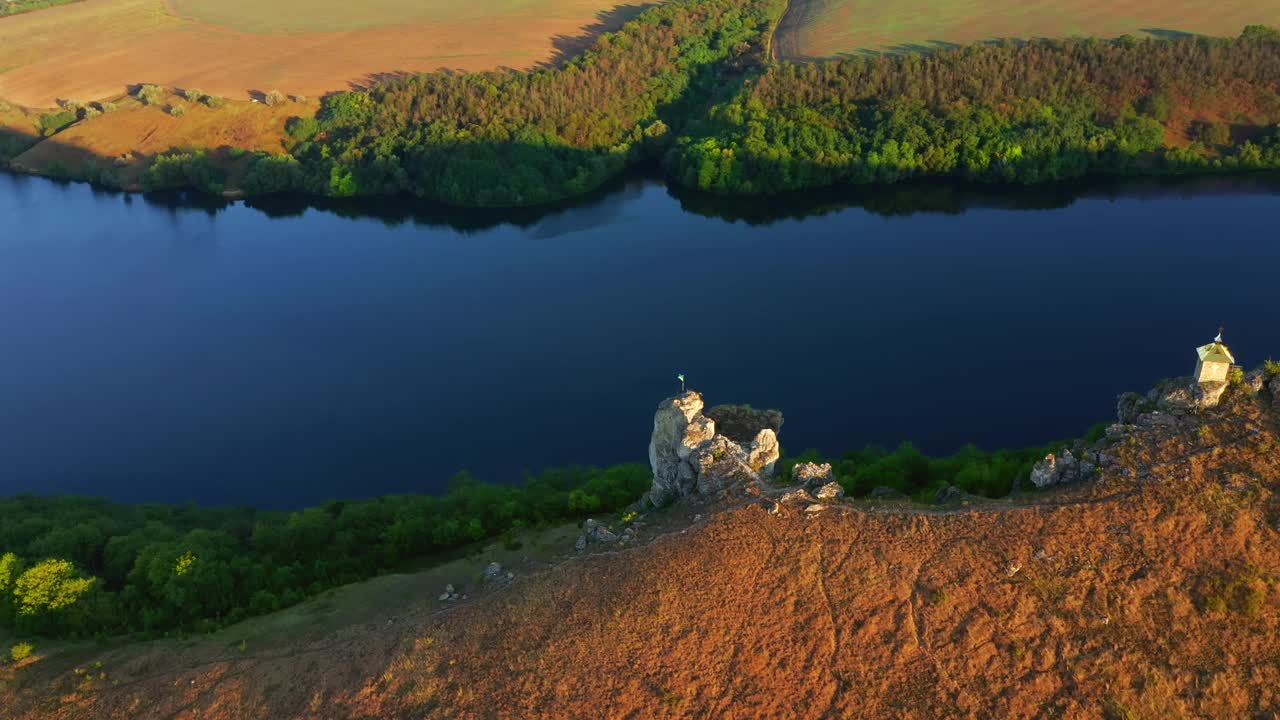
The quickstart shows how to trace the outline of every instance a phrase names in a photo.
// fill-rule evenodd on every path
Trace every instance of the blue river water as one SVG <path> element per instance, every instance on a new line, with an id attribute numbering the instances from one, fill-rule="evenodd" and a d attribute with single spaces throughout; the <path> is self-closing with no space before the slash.
<path id="1" fill-rule="evenodd" d="M 914 186 L 874 192 L 832 191 L 774 200 L 724 200 L 676 193 L 654 179 L 631 178 L 563 207 L 505 213 L 446 210 L 400 200 L 317 206 L 289 199 L 255 203 L 130 196 L 34 178 L 0 174 L 0 493 L 84 493 L 126 500 L 298 506 L 330 498 L 441 490 L 460 469 L 497 482 L 518 482 L 526 471 L 557 465 L 644 462 L 654 405 L 678 389 L 677 372 L 714 403 L 748 403 L 784 411 L 783 446 L 832 452 L 910 440 L 928 452 L 949 452 L 969 442 L 990 448 L 1036 444 L 1074 435 L 1113 414 L 1115 394 L 1192 370 L 1195 349 L 1223 326 L 1240 362 L 1253 365 L 1280 351 L 1280 182 L 1249 178 L 1029 190 Z"/>

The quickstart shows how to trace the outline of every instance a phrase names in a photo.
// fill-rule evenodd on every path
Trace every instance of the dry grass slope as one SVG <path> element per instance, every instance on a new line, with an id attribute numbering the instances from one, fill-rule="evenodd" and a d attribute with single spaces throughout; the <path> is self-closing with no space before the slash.
<path id="1" fill-rule="evenodd" d="M 791 59 L 807 59 L 873 52 L 895 52 L 1007 38 L 1088 36 L 1115 37 L 1126 34 L 1154 36 L 1187 33 L 1234 37 L 1248 24 L 1280 25 L 1280 0 L 1200 0 L 1111 2 L 1107 0 L 903 0 L 894 3 L 877 0 L 793 0 L 777 39 L 780 54 Z"/>
<path id="2" fill-rule="evenodd" d="M 1145 430 L 1117 447 L 1118 464 L 1097 484 L 1012 502 L 932 512 L 894 504 L 846 506 L 808 518 L 794 510 L 772 517 L 757 506 L 732 506 L 691 524 L 687 505 L 667 516 L 668 533 L 641 547 L 569 561 L 445 610 L 431 598 L 433 584 L 406 581 L 352 588 L 381 598 L 325 622 L 307 623 L 308 613 L 325 615 L 322 599 L 258 624 L 290 623 L 290 632 L 245 638 L 243 627 L 203 640 L 67 653 L 0 675 L 16 720 L 92 718 L 576 718 L 580 717 L 703 718 L 1256 717 L 1280 704 L 1280 411 L 1261 398 L 1239 393 L 1197 427 Z"/>

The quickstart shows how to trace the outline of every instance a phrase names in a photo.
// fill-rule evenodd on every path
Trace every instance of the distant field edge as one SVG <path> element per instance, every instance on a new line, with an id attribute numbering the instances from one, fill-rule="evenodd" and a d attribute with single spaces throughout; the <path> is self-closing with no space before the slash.
<path id="1" fill-rule="evenodd" d="M 1173 3 L 1142 0 L 1121 4 L 1098 0 L 993 0 L 978 4 L 956 0 L 898 0 L 892 3 L 870 3 L 865 0 L 794 0 L 780 26 L 776 43 L 779 59 L 803 61 L 864 55 L 896 54 L 991 41 L 1090 37 L 1112 39 L 1124 36 L 1164 38 L 1184 36 L 1233 37 L 1248 25 L 1280 26 L 1280 0 L 1182 0 Z"/>

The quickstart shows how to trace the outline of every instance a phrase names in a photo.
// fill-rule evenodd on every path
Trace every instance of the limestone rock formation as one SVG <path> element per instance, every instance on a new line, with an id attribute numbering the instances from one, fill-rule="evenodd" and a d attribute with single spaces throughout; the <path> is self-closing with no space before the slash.
<path id="1" fill-rule="evenodd" d="M 762 410 L 753 408 L 749 405 L 717 405 L 705 411 L 706 415 L 715 421 L 719 432 L 737 443 L 744 445 L 752 442 L 762 430 L 770 430 L 776 436 L 783 423 L 783 417 L 780 411 L 772 409 Z"/>
<path id="2" fill-rule="evenodd" d="M 835 482 L 831 482 L 824 485 L 817 491 L 816 495 L 817 499 L 823 502 L 835 502 L 844 497 L 845 492 L 842 486 Z"/>
<path id="3" fill-rule="evenodd" d="M 779 458 L 781 449 L 774 429 L 765 428 L 759 431 L 751 442 L 747 460 L 748 464 L 755 470 L 765 476 L 773 476 L 775 465 Z"/>
<path id="4" fill-rule="evenodd" d="M 1092 476 L 1096 471 L 1100 461 L 1096 452 L 1086 450 L 1081 446 L 1077 446 L 1075 454 L 1071 449 L 1066 449 L 1059 455 L 1051 453 L 1033 467 L 1030 477 L 1031 482 L 1038 488 L 1042 488 L 1084 480 Z"/>
<path id="5" fill-rule="evenodd" d="M 817 488 L 834 481 L 832 466 L 828 463 L 819 464 L 811 463 L 800 463 L 794 467 L 792 475 L 794 482 L 806 488 Z"/>
<path id="6" fill-rule="evenodd" d="M 657 409 L 649 450 L 650 462 L 654 477 L 653 485 L 647 496 L 647 503 L 661 508 L 679 497 L 695 494 L 710 495 L 737 487 L 759 482 L 773 474 L 780 450 L 775 430 L 768 427 L 756 428 L 750 436 L 750 444 L 746 447 L 727 435 L 717 432 L 717 421 L 703 414 L 704 401 L 699 393 L 690 391 L 663 401 Z M 725 415 L 725 409 L 739 406 L 719 406 L 720 412 L 740 429 L 767 420 L 781 424 L 781 414 L 774 411 L 735 410 Z M 762 420 L 752 413 L 761 414 Z"/>
<path id="7" fill-rule="evenodd" d="M 1176 415 L 1184 415 L 1216 407 L 1228 386 L 1227 382 L 1216 382 L 1194 383 L 1185 377 L 1177 380 L 1166 382 L 1151 391 L 1148 395 L 1148 400 L 1154 402 L 1155 409 Z"/>
<path id="8" fill-rule="evenodd" d="M 702 395 L 691 391 L 676 397 L 665 400 L 660 404 L 654 418 L 654 425 L 649 450 L 649 459 L 654 477 L 649 496 L 650 502 L 656 506 L 666 505 L 677 497 L 690 494 L 695 487 L 696 477 L 687 461 L 691 452 L 687 439 L 690 434 L 690 425 L 694 418 L 699 417 L 704 406 Z M 694 437 L 701 436 L 707 429 L 705 424 L 701 424 L 691 432 Z"/>

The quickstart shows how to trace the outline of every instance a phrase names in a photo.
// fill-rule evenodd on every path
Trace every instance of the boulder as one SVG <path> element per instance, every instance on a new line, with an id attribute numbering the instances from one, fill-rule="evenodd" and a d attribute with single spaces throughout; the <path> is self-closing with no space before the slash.
<path id="1" fill-rule="evenodd" d="M 747 461 L 751 468 L 757 471 L 764 477 L 773 477 L 776 463 L 780 456 L 780 445 L 777 439 L 776 432 L 772 429 L 766 428 L 759 431 L 751 442 L 748 452 Z"/>
<path id="2" fill-rule="evenodd" d="M 483 576 L 486 581 L 492 581 L 497 580 L 503 577 L 504 571 L 501 565 L 496 562 L 490 562 L 484 571 Z"/>
<path id="3" fill-rule="evenodd" d="M 809 494 L 806 490 L 801 489 L 785 493 L 778 501 L 779 504 L 802 503 L 808 505 L 816 503 L 815 498 Z"/>
<path id="4" fill-rule="evenodd" d="M 820 487 L 834 480 L 832 466 L 828 463 L 819 464 L 811 463 L 800 463 L 795 466 L 792 473 L 793 481 L 803 487 L 810 488 Z"/>
<path id="5" fill-rule="evenodd" d="M 1034 466 L 1030 476 L 1032 482 L 1038 489 L 1076 481 L 1080 476 L 1079 468 L 1076 458 L 1069 449 L 1063 451 L 1060 456 L 1050 453 L 1041 461 Z"/>
<path id="6" fill-rule="evenodd" d="M 816 493 L 816 497 L 819 501 L 831 503 L 835 502 L 844 497 L 845 492 L 842 486 L 835 482 L 830 482 L 820 488 Z"/>
<path id="7" fill-rule="evenodd" d="M 575 543 L 574 547 L 576 551 L 580 553 L 585 551 L 587 547 L 588 541 L 586 535 L 580 535 Z"/>

